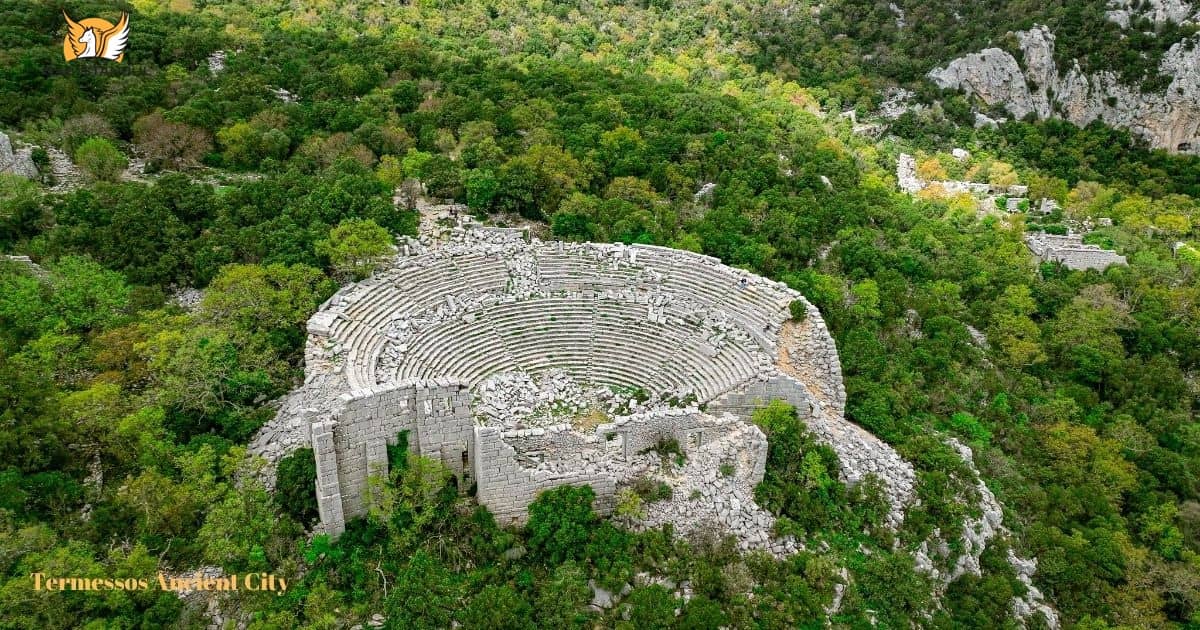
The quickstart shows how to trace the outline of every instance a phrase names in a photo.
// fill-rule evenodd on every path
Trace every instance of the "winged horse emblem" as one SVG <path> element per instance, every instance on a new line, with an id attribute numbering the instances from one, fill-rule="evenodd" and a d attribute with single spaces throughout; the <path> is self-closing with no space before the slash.
<path id="1" fill-rule="evenodd" d="M 67 34 L 64 40 L 64 56 L 68 62 L 79 58 L 100 58 L 121 62 L 128 42 L 129 30 L 129 15 L 123 12 L 116 26 L 100 18 L 86 18 L 77 22 L 64 12 L 68 28 Z"/>

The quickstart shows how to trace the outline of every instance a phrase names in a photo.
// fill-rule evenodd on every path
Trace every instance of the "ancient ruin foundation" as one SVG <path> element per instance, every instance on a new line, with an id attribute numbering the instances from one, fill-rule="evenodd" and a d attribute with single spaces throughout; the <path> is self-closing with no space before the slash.
<path id="1" fill-rule="evenodd" d="M 1083 244 L 1081 235 L 1057 235 L 1041 233 L 1030 233 L 1025 238 L 1026 244 L 1040 262 L 1058 262 L 1073 270 L 1095 269 L 1101 271 L 1114 264 L 1127 265 L 1125 257 L 1110 250 L 1106 250 L 1091 244 Z"/>
<path id="2" fill-rule="evenodd" d="M 645 476 L 674 489 L 670 498 L 647 504 L 634 526 L 673 522 L 680 532 L 713 525 L 736 534 L 743 546 L 789 553 L 794 542 L 770 540 L 773 517 L 753 504 L 752 491 L 764 473 L 768 442 L 749 414 L 775 398 L 792 403 L 813 432 L 839 452 L 845 481 L 853 483 L 871 472 L 885 481 L 895 524 L 912 492 L 913 471 L 889 446 L 843 418 L 844 392 L 836 350 L 818 310 L 794 290 L 696 253 L 643 245 L 544 242 L 512 229 L 458 228 L 449 240 L 428 248 L 410 240 L 390 268 L 336 293 L 309 321 L 305 385 L 286 400 L 280 414 L 255 440 L 250 449 L 272 461 L 300 446 L 312 445 L 318 465 L 317 493 L 323 529 L 336 536 L 348 520 L 366 513 L 368 476 L 387 474 L 387 447 L 405 433 L 410 450 L 444 463 L 503 524 L 521 524 L 538 492 L 566 484 L 588 484 L 596 491 L 596 510 L 611 513 L 619 491 Z M 788 309 L 793 300 L 803 305 L 806 315 L 796 322 Z M 661 451 L 673 442 L 681 452 L 673 461 Z"/>

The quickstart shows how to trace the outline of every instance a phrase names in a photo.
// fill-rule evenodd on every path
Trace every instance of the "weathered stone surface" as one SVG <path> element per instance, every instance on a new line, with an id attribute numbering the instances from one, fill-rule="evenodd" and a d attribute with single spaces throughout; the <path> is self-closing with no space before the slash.
<path id="1" fill-rule="evenodd" d="M 979 516 L 967 519 L 963 525 L 963 534 L 958 546 L 962 551 L 948 571 L 941 571 L 935 565 L 934 556 L 946 560 L 951 556 L 950 547 L 936 530 L 931 538 L 924 541 L 914 554 L 917 568 L 931 576 L 940 586 L 938 591 L 964 574 L 981 575 L 980 558 L 990 541 L 998 537 L 1007 539 L 1011 534 L 1003 524 L 1003 510 L 994 494 L 979 476 L 971 448 L 951 437 L 946 441 L 959 454 L 975 479 L 975 485 L 979 498 L 978 510 Z M 1036 571 L 1037 559 L 1022 559 L 1009 547 L 1008 552 L 1008 561 L 1028 590 L 1023 597 L 1015 597 L 1009 602 L 1015 616 L 1022 621 L 1039 611 L 1049 626 L 1056 630 L 1060 626 L 1057 612 L 1043 600 L 1043 595 L 1032 583 L 1031 578 Z"/>
<path id="2" fill-rule="evenodd" d="M 0 172 L 20 176 L 29 179 L 34 179 L 38 177 L 38 172 L 31 158 L 32 147 L 24 147 L 14 148 L 8 135 L 0 131 Z"/>
<path id="3" fill-rule="evenodd" d="M 1160 73 L 1171 78 L 1171 82 L 1162 93 L 1144 93 L 1135 86 L 1126 85 L 1112 72 L 1085 74 L 1077 64 L 1062 73 L 1054 59 L 1055 36 L 1044 25 L 1016 33 L 1022 51 L 1024 70 L 1011 54 L 998 48 L 990 48 L 961 57 L 929 73 L 928 77 L 941 88 L 962 90 L 989 105 L 1002 104 L 1016 119 L 1032 114 L 1041 119 L 1059 116 L 1081 127 L 1095 120 L 1129 130 L 1155 147 L 1173 151 L 1200 152 L 1200 56 L 1199 35 L 1176 43 L 1164 55 L 1159 68 Z"/>
<path id="4" fill-rule="evenodd" d="M 226 65 L 227 55 L 226 51 L 222 50 L 218 50 L 210 54 L 206 61 L 210 73 L 214 76 L 221 74 L 225 69 Z"/>
<path id="5" fill-rule="evenodd" d="M 1040 262 L 1059 262 L 1070 269 L 1076 270 L 1093 269 L 1101 271 L 1114 264 L 1127 264 L 1126 258 L 1110 250 L 1106 250 L 1091 244 L 1083 244 L 1081 235 L 1056 235 L 1040 233 L 1030 233 L 1025 238 L 1026 244 Z"/>
<path id="6" fill-rule="evenodd" d="M 24 269 L 30 274 L 40 279 L 45 280 L 50 279 L 50 274 L 46 269 L 34 262 L 29 256 L 21 255 L 0 255 L 0 261 L 2 261 L 14 264 Z"/>
<path id="7" fill-rule="evenodd" d="M 1200 6 L 1183 0 L 1122 0 L 1110 0 L 1108 4 L 1109 10 L 1105 13 L 1109 20 L 1125 28 L 1129 28 L 1134 18 L 1147 18 L 1156 25 L 1162 25 L 1169 22 L 1182 24 L 1189 22 L 1200 22 Z"/>

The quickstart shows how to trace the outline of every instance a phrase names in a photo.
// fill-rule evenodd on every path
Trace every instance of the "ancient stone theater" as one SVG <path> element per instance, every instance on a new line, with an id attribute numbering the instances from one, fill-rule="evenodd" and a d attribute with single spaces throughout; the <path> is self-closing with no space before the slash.
<path id="1" fill-rule="evenodd" d="M 251 450 L 272 461 L 302 445 L 313 448 L 318 476 L 315 489 L 324 531 L 337 536 L 350 520 L 367 512 L 369 476 L 388 474 L 387 446 L 405 440 L 412 452 L 442 462 L 504 526 L 524 523 L 529 505 L 542 490 L 567 484 L 592 486 L 597 512 L 611 513 L 622 490 L 645 478 L 672 491 L 643 507 L 634 526 L 654 526 L 670 521 L 681 532 L 714 526 L 736 535 L 742 546 L 784 554 L 795 550 L 794 541 L 772 539 L 773 517 L 754 503 L 753 488 L 763 477 L 768 445 L 765 435 L 750 420 L 751 412 L 777 398 L 792 404 L 813 433 L 839 454 L 844 481 L 853 483 L 872 473 L 883 481 L 897 523 L 913 488 L 913 470 L 887 444 L 843 418 L 845 396 L 836 349 L 818 310 L 793 289 L 700 254 L 655 246 L 541 241 L 521 229 L 460 226 L 439 242 L 407 241 L 389 267 L 334 294 L 309 321 L 305 384 L 286 398 L 277 418 L 256 437 Z"/>

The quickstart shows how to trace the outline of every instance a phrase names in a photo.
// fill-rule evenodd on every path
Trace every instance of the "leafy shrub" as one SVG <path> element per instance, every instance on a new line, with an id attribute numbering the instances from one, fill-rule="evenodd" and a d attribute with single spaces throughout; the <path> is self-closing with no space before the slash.
<path id="1" fill-rule="evenodd" d="M 989 443 L 992 435 L 990 431 L 972 414 L 964 412 L 956 412 L 949 418 L 948 427 L 957 434 L 966 437 L 971 443 L 985 445 Z"/>
<path id="2" fill-rule="evenodd" d="M 592 510 L 592 504 L 595 494 L 590 486 L 563 486 L 543 492 L 530 506 L 527 528 L 530 546 L 535 555 L 553 566 L 571 559 L 581 559 L 583 550 L 590 538 L 590 531 L 599 518 Z"/>
<path id="3" fill-rule="evenodd" d="M 123 154 L 110 141 L 100 138 L 90 138 L 82 143 L 75 152 L 74 159 L 76 163 L 90 179 L 98 181 L 116 181 L 127 166 L 128 162 Z"/>
<path id="4" fill-rule="evenodd" d="M 846 489 L 838 480 L 838 461 L 835 453 L 828 447 L 817 443 L 797 415 L 793 407 L 782 401 L 777 400 L 754 412 L 753 419 L 768 436 L 767 465 L 763 481 L 755 488 L 755 500 L 766 509 L 779 516 L 782 529 L 789 529 L 793 524 L 798 530 L 790 533 L 801 535 L 837 525 L 852 516 L 848 506 Z M 732 474 L 732 466 L 723 464 L 721 474 Z"/>
<path id="5" fill-rule="evenodd" d="M 618 491 L 616 501 L 616 505 L 614 512 L 615 516 L 637 519 L 643 518 L 645 514 L 642 496 L 634 489 L 625 488 Z"/>
<path id="6" fill-rule="evenodd" d="M 792 320 L 798 323 L 805 321 L 807 317 L 807 306 L 803 300 L 797 299 L 790 302 L 789 309 Z"/>
<path id="7" fill-rule="evenodd" d="M 673 491 L 670 485 L 660 481 L 656 481 L 648 477 L 641 477 L 635 481 L 632 487 L 634 493 L 649 503 L 665 500 L 669 500 L 673 495 Z"/>
<path id="8" fill-rule="evenodd" d="M 59 143 L 63 151 L 70 155 L 74 155 L 79 148 L 88 140 L 92 138 L 99 138 L 107 140 L 115 140 L 117 136 L 112 127 L 106 119 L 96 114 L 84 114 L 65 120 L 58 133 Z"/>
<path id="9" fill-rule="evenodd" d="M 302 448 L 282 458 L 277 465 L 275 500 L 279 507 L 298 522 L 307 526 L 316 520 L 318 513 L 315 485 L 317 477 L 314 453 L 311 448 Z"/>

